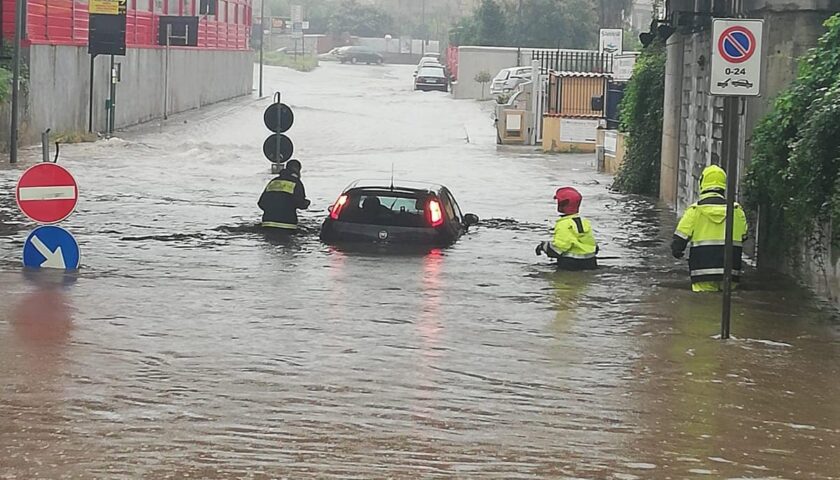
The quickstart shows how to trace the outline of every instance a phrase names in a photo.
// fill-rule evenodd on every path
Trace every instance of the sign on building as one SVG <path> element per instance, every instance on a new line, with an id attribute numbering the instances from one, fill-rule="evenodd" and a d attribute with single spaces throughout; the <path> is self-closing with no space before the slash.
<path id="1" fill-rule="evenodd" d="M 604 133 L 604 150 L 607 155 L 614 156 L 616 155 L 617 147 L 617 132 L 614 130 L 606 130 Z"/>
<path id="2" fill-rule="evenodd" d="M 763 20 L 729 19 L 715 19 L 713 23 L 713 49 L 711 65 L 711 82 L 710 91 L 711 95 L 732 96 L 760 96 L 761 60 L 761 44 Z"/>
<path id="3" fill-rule="evenodd" d="M 92 55 L 104 54 L 109 55 L 126 55 L 126 22 L 127 0 L 91 0 L 89 4 L 90 13 L 89 18 L 89 36 L 88 53 Z"/>
<path id="4" fill-rule="evenodd" d="M 616 81 L 628 81 L 632 76 L 634 66 L 636 62 L 637 56 L 636 54 L 621 54 L 615 56 L 613 60 L 613 79 Z"/>
<path id="5" fill-rule="evenodd" d="M 294 24 L 303 23 L 303 11 L 301 5 L 291 5 L 291 22 Z"/>
<path id="6" fill-rule="evenodd" d="M 622 53 L 623 31 L 620 29 L 600 29 L 599 53 L 618 54 Z"/>
<path id="7" fill-rule="evenodd" d="M 599 124 L 598 120 L 578 119 L 574 119 L 562 118 L 560 124 L 560 141 L 570 143 L 589 143 L 596 144 L 597 129 Z"/>

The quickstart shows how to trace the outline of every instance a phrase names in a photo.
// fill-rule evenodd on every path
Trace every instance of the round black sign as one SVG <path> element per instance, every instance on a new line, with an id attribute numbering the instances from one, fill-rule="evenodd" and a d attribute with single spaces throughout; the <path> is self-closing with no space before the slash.
<path id="1" fill-rule="evenodd" d="M 264 123 L 269 130 L 276 133 L 282 133 L 288 131 L 292 126 L 294 122 L 294 112 L 285 104 L 280 103 L 280 115 L 279 124 L 280 128 L 278 130 L 278 119 L 277 115 L 278 107 L 278 103 L 273 103 L 264 111 Z"/>
<path id="2" fill-rule="evenodd" d="M 273 134 L 265 140 L 263 147 L 263 152 L 267 159 L 273 163 L 284 163 L 291 158 L 294 151 L 294 147 L 292 141 L 286 136 L 282 134 Z M 279 138 L 279 158 L 277 157 L 278 151 L 277 145 L 278 143 L 278 136 Z"/>

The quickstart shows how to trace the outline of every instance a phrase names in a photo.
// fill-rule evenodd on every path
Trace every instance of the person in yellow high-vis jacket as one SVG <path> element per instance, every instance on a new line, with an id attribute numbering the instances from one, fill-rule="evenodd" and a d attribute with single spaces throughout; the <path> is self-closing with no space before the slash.
<path id="1" fill-rule="evenodd" d="M 700 183 L 700 199 L 686 210 L 676 229 L 671 246 L 674 257 L 682 259 L 686 246 L 690 247 L 689 266 L 693 292 L 715 292 L 722 291 L 724 272 L 724 257 L 726 206 L 725 192 L 726 188 L 726 172 L 721 168 L 714 165 L 706 168 L 703 172 Z M 732 276 L 733 282 L 739 282 L 742 268 L 742 244 L 747 238 L 747 224 L 744 212 L 740 205 L 736 204 L 734 211 L 733 236 L 733 265 Z"/>
<path id="2" fill-rule="evenodd" d="M 305 189 L 301 179 L 301 163 L 295 159 L 290 159 L 278 176 L 268 183 L 258 202 L 258 206 L 263 210 L 262 227 L 268 231 L 279 232 L 295 232 L 298 227 L 298 219 L 297 210 L 307 209 L 311 203 L 306 197 Z"/>
<path id="3" fill-rule="evenodd" d="M 555 196 L 558 212 L 562 215 L 555 225 L 553 239 L 539 243 L 535 251 L 538 256 L 544 253 L 550 257 L 557 259 L 558 268 L 566 270 L 586 270 L 598 268 L 596 256 L 599 250 L 593 235 L 590 222 L 579 215 L 579 210 L 582 199 L 581 194 L 575 189 L 571 187 L 562 187 L 556 191 Z"/>

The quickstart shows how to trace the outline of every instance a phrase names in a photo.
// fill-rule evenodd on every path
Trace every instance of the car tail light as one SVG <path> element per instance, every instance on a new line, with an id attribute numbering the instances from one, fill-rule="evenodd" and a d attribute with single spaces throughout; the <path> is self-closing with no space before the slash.
<path id="1" fill-rule="evenodd" d="M 341 195 L 332 207 L 330 211 L 330 218 L 334 220 L 338 220 L 341 212 L 348 199 L 347 195 Z"/>
<path id="2" fill-rule="evenodd" d="M 433 199 L 429 201 L 428 207 L 429 217 L 429 221 L 432 227 L 437 227 L 443 224 L 443 218 L 439 202 Z"/>

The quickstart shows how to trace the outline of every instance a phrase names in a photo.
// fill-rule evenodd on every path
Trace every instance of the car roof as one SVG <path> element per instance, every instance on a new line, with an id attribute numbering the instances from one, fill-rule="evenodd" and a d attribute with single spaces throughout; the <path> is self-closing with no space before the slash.
<path id="1" fill-rule="evenodd" d="M 352 182 L 344 189 L 344 193 L 353 190 L 382 190 L 406 193 L 416 193 L 420 192 L 431 193 L 435 193 L 445 188 L 443 185 L 430 182 L 414 181 L 392 180 L 360 179 Z"/>

